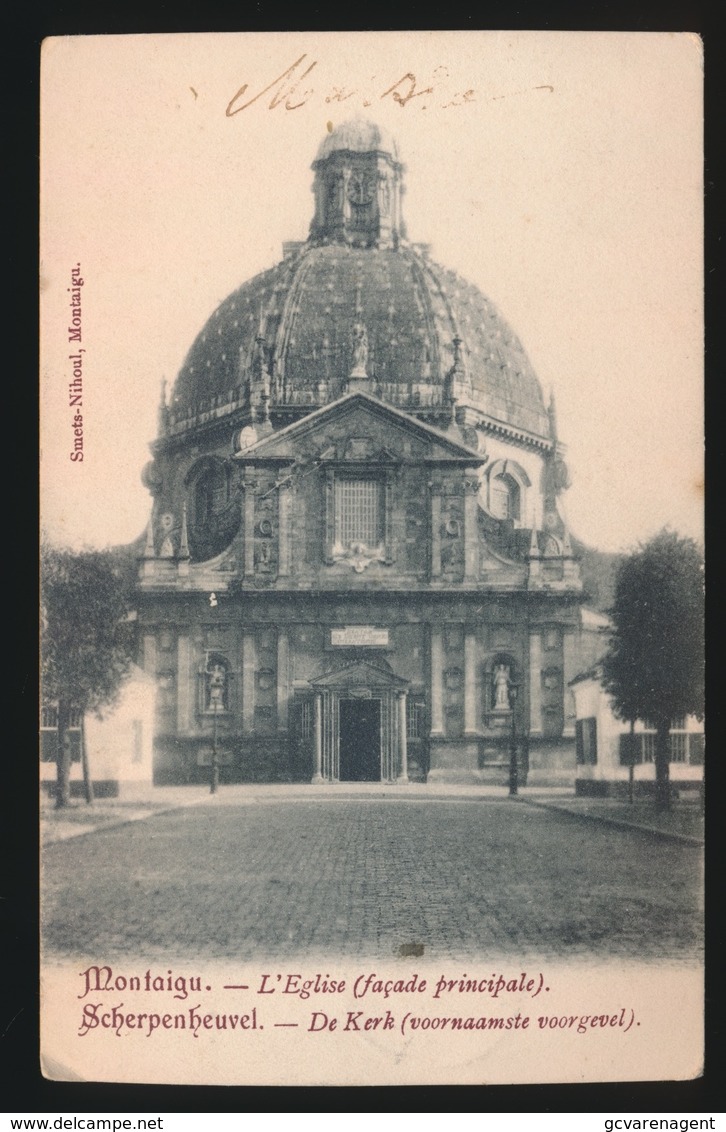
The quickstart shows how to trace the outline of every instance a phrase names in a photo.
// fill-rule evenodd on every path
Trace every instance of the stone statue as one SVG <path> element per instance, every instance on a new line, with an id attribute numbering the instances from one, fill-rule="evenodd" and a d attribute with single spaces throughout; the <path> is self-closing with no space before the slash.
<path id="1" fill-rule="evenodd" d="M 509 692 L 510 679 L 508 666 L 501 663 L 495 667 L 494 676 L 494 692 L 495 696 L 494 711 L 506 711 L 510 710 Z"/>
<path id="2" fill-rule="evenodd" d="M 208 709 L 213 711 L 224 710 L 225 704 L 225 695 L 227 674 L 224 664 L 216 662 L 208 672 Z"/>
<path id="3" fill-rule="evenodd" d="M 352 373 L 356 375 L 366 375 L 366 371 L 368 356 L 368 337 L 366 328 L 361 322 L 356 322 L 353 329 L 353 368 Z"/>

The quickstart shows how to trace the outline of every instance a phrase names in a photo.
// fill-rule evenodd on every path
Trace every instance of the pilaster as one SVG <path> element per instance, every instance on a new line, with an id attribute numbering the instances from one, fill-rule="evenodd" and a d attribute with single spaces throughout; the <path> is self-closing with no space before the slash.
<path id="1" fill-rule="evenodd" d="M 442 632 L 440 628 L 434 626 L 431 630 L 430 661 L 430 671 L 431 687 L 430 691 L 431 715 L 431 734 L 439 736 L 444 735 L 443 718 L 442 683 L 443 679 L 443 649 Z"/>
<path id="2" fill-rule="evenodd" d="M 245 480 L 244 485 L 244 576 L 249 577 L 254 576 L 254 530 L 255 508 L 255 493 L 256 483 L 252 480 Z"/>
<path id="3" fill-rule="evenodd" d="M 478 506 L 478 497 L 479 485 L 478 478 L 473 474 L 467 476 L 464 481 L 464 505 L 465 579 L 469 581 L 475 581 L 479 574 Z"/>
<path id="4" fill-rule="evenodd" d="M 437 483 L 431 483 L 430 488 L 430 544 L 431 548 L 430 571 L 432 579 L 438 579 L 441 575 L 441 503 L 440 488 Z"/>
<path id="5" fill-rule="evenodd" d="M 257 664 L 257 651 L 254 630 L 245 629 L 243 633 L 242 650 L 242 711 L 243 731 L 250 734 L 254 729 L 255 691 L 255 680 Z"/>
<path id="6" fill-rule="evenodd" d="M 286 629 L 278 629 L 277 646 L 277 726 L 279 732 L 287 732 L 288 728 L 290 685 L 289 660 L 289 637 Z"/>
<path id="7" fill-rule="evenodd" d="M 477 719 L 477 645 L 476 634 L 473 629 L 467 629 L 465 633 L 465 643 L 464 652 L 465 656 L 464 691 L 464 719 L 465 735 L 471 735 L 478 734 Z"/>
<path id="8" fill-rule="evenodd" d="M 542 689 L 541 685 L 542 655 L 542 638 L 539 630 L 530 633 L 529 646 L 529 693 L 530 715 L 530 735 L 537 736 L 542 734 Z"/>
<path id="9" fill-rule="evenodd" d="M 177 650 L 177 727 L 180 734 L 188 734 L 191 729 L 193 696 L 194 692 L 193 675 L 191 671 L 191 649 L 189 635 L 183 634 L 178 637 Z"/>

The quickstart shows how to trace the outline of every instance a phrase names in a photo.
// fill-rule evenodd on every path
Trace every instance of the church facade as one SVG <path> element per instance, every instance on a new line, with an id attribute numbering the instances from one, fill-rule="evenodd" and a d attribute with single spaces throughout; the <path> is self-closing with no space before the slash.
<path id="1" fill-rule="evenodd" d="M 433 261 L 427 246 L 409 242 L 402 215 L 403 167 L 394 141 L 371 122 L 344 123 L 325 138 L 314 163 L 314 213 L 307 242 L 285 244 L 282 262 L 240 287 L 216 310 L 190 349 L 168 400 L 161 398 L 158 436 L 143 478 L 154 499 L 139 574 L 137 601 L 143 665 L 157 683 L 155 782 L 205 781 L 214 758 L 223 781 L 503 781 L 513 730 L 523 764 L 543 765 L 550 752 L 570 743 L 574 754 L 575 715 L 569 683 L 577 673 L 582 583 L 557 500 L 568 481 L 552 400 L 545 408 L 540 384 L 518 339 L 480 290 Z"/>

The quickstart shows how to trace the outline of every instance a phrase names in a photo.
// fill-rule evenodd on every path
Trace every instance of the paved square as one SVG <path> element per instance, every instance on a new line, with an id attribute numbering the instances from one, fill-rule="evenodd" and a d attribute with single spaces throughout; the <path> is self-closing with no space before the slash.
<path id="1" fill-rule="evenodd" d="M 275 798 L 227 789 L 210 801 L 50 846 L 44 854 L 44 937 L 47 956 L 88 955 L 106 961 L 125 955 L 252 959 L 323 955 L 384 958 L 412 952 L 430 959 L 485 955 L 693 960 L 701 949 L 701 854 L 699 848 L 500 798 L 406 797 L 394 790 L 358 796 L 348 793 Z"/>

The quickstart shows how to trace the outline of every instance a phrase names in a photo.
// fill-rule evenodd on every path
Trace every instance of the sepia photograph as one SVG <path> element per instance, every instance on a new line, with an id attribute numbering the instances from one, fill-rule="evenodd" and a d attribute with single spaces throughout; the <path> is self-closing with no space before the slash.
<path id="1" fill-rule="evenodd" d="M 50 38 L 43 45 L 41 100 L 41 702 L 40 706 L 42 1071 L 49 1080 L 178 1084 L 490 1084 L 689 1080 L 703 1072 L 703 172 L 702 42 L 695 34 L 462 31 L 135 35 Z"/>

